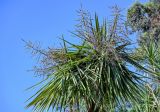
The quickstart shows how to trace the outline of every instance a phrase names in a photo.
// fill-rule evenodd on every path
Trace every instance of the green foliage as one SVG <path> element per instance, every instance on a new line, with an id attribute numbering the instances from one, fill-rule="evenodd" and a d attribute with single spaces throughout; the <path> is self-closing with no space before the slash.
<path id="1" fill-rule="evenodd" d="M 75 31 L 71 33 L 77 38 L 81 40 L 79 45 L 66 41 L 62 35 L 62 48 L 51 48 L 44 50 L 34 46 L 31 42 L 26 45 L 33 50 L 33 54 L 37 53 L 42 56 L 39 58 L 40 62 L 40 68 L 36 68 L 36 71 L 44 76 L 44 80 L 32 87 L 31 88 L 35 87 L 39 85 L 40 89 L 28 100 L 29 102 L 26 108 L 32 107 L 33 111 L 40 112 L 49 111 L 50 109 L 55 110 L 64 111 L 69 109 L 72 112 L 148 112 L 159 112 L 160 108 L 160 85 L 159 87 L 160 79 L 160 49 L 159 45 L 160 31 L 160 5 L 155 1 L 144 4 L 136 3 L 128 10 L 127 21 L 129 26 L 133 32 L 139 32 L 140 36 L 138 49 L 129 49 L 130 42 L 128 27 L 123 23 L 127 23 L 121 17 L 119 9 L 114 7 L 115 11 L 113 20 L 110 23 L 105 20 L 101 23 L 96 13 L 93 21 L 89 13 L 82 10 L 79 11 L 80 19 Z"/>
<path id="2" fill-rule="evenodd" d="M 85 13 L 80 11 L 81 17 L 81 23 L 78 27 L 75 36 L 82 39 L 82 44 L 78 45 L 69 42 L 62 37 L 63 44 L 63 48 L 55 49 L 50 48 L 47 52 L 46 50 L 44 57 L 42 58 L 42 62 L 44 62 L 45 68 L 43 73 L 47 73 L 46 79 L 42 82 L 42 86 L 38 92 L 29 99 L 30 103 L 26 107 L 33 107 L 34 111 L 42 112 L 47 111 L 50 109 L 60 108 L 60 112 L 68 108 L 72 111 L 105 112 L 103 111 L 112 112 L 122 109 L 126 107 L 126 103 L 131 103 L 136 104 L 141 101 L 145 92 L 143 86 L 143 80 L 141 75 L 137 75 L 133 70 L 131 71 L 128 67 L 128 65 L 132 65 L 134 67 L 145 71 L 144 67 L 137 63 L 137 61 L 127 49 L 126 49 L 128 45 L 130 45 L 129 39 L 126 37 L 128 33 L 124 24 L 119 25 L 120 15 L 119 13 L 116 14 L 114 19 L 112 23 L 108 24 L 104 21 L 101 25 L 97 15 L 95 15 L 95 21 L 93 22 L 90 16 Z M 90 19 L 83 19 L 88 18 Z"/>
<path id="3" fill-rule="evenodd" d="M 145 9 L 144 5 L 140 4 L 141 3 L 137 3 L 133 5 L 128 11 L 128 13 L 127 18 L 130 26 L 132 27 L 133 31 L 146 30 L 148 29 L 148 24 L 145 24 L 148 22 L 145 15 L 146 11 L 145 13 Z"/>
<path id="4" fill-rule="evenodd" d="M 150 0 L 151 2 L 156 3 L 160 3 L 160 0 Z"/>
<path id="5" fill-rule="evenodd" d="M 152 88 L 154 87 L 150 86 L 152 85 L 146 84 L 146 92 L 142 101 L 137 104 L 133 104 L 131 108 L 128 109 L 129 112 L 159 112 L 160 108 L 160 101 L 159 97 L 160 99 L 159 94 L 160 90 L 159 87 L 155 89 Z"/>
<path id="6" fill-rule="evenodd" d="M 159 45 L 155 44 L 155 42 L 151 41 L 149 46 L 147 46 L 144 44 L 138 49 L 136 54 L 140 54 L 143 58 L 139 59 L 143 62 L 140 63 L 144 63 L 151 71 L 155 71 L 155 73 L 149 73 L 145 75 L 150 78 L 146 81 L 145 88 L 146 86 L 145 94 L 142 100 L 142 101 L 137 104 L 132 104 L 132 107 L 130 109 L 131 112 L 159 112 L 160 108 L 160 76 L 160 58 L 159 60 L 160 54 L 160 49 Z M 143 49 L 143 53 L 141 54 L 141 52 Z"/>
<path id="7" fill-rule="evenodd" d="M 160 80 L 160 59 L 159 61 L 160 53 L 160 45 L 159 47 L 160 40 L 159 42 L 160 36 L 160 4 L 158 4 L 158 1 L 154 1 L 152 2 L 151 2 L 144 4 L 137 3 L 132 6 L 128 11 L 128 13 L 127 17 L 129 25 L 131 28 L 133 32 L 138 32 L 139 34 L 139 45 L 137 49 L 135 51 L 134 57 L 139 59 L 140 63 L 147 67 L 150 71 L 154 71 L 154 73 L 152 72 L 145 74 L 144 75 L 150 78 L 147 80 L 146 81 L 146 93 L 143 98 L 140 102 L 136 104 L 132 104 L 131 108 L 129 110 L 132 112 L 159 112 L 160 108 L 160 84 L 159 86 Z"/>
<path id="8" fill-rule="evenodd" d="M 160 35 L 159 36 L 160 32 L 160 4 L 158 4 L 154 2 L 148 2 L 150 3 L 143 4 L 139 3 L 135 3 L 128 11 L 127 20 L 128 18 L 128 23 L 132 30 L 134 32 L 138 31 L 141 32 L 139 43 L 141 44 L 142 43 L 146 43 L 148 44 L 150 40 L 154 41 L 156 41 L 154 42 L 159 41 Z M 147 33 L 151 35 L 146 35 Z M 143 34 L 144 32 L 145 34 L 145 35 Z"/>

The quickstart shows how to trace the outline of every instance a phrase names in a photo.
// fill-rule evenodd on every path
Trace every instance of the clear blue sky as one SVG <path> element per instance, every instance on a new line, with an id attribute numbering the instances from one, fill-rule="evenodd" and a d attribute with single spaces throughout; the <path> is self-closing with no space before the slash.
<path id="1" fill-rule="evenodd" d="M 77 15 L 76 10 L 79 10 L 81 3 L 84 8 L 91 12 L 93 15 L 95 11 L 99 16 L 108 18 L 110 12 L 109 7 L 116 4 L 125 9 L 129 8 L 136 0 L 0 0 L 0 60 L 0 103 L 0 112 L 31 112 L 31 110 L 27 110 L 24 108 L 26 104 L 25 102 L 29 96 L 35 92 L 33 91 L 25 91 L 25 89 L 36 83 L 40 78 L 34 76 L 33 72 L 26 72 L 30 69 L 36 64 L 35 60 L 25 48 L 24 44 L 21 40 L 22 38 L 26 40 L 30 40 L 34 42 L 38 41 L 41 42 L 43 47 L 55 45 L 59 44 L 58 36 L 64 35 L 67 40 L 76 41 L 70 37 L 70 33 L 67 31 L 73 31 L 76 23 Z M 143 2 L 148 0 L 140 0 Z"/>

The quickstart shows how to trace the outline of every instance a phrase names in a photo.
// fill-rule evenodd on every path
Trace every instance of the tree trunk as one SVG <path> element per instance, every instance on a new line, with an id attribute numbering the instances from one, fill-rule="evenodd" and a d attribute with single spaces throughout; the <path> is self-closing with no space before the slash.
<path id="1" fill-rule="evenodd" d="M 93 101 L 88 110 L 88 112 L 99 112 L 99 108 L 97 108 L 95 107 L 95 103 Z"/>

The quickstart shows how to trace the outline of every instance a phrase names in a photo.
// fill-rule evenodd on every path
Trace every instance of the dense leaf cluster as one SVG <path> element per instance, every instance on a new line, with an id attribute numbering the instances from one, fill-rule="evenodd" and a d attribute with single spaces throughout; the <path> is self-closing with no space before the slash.
<path id="1" fill-rule="evenodd" d="M 49 111 L 50 109 L 60 111 L 68 110 L 71 112 L 159 112 L 160 108 L 160 91 L 159 87 L 160 67 L 160 48 L 157 43 L 159 42 L 160 34 L 159 16 L 160 12 L 160 5 L 153 3 L 143 4 L 137 3 L 128 10 L 128 23 L 133 32 L 140 31 L 140 46 L 136 49 L 130 49 L 131 41 L 129 38 L 130 34 L 126 25 L 126 21 L 121 18 L 120 11 L 117 7 L 114 7 L 114 17 L 112 21 L 108 23 L 105 19 L 101 24 L 97 15 L 92 19 L 89 13 L 82 10 L 79 11 L 80 19 L 75 32 L 72 33 L 75 37 L 81 40 L 79 45 L 72 43 L 66 40 L 62 37 L 61 39 L 63 43 L 62 48 L 51 48 L 44 50 L 38 48 L 29 43 L 26 45 L 35 52 L 43 56 L 39 59 L 42 65 L 40 69 L 36 69 L 39 73 L 41 72 L 44 76 L 44 80 L 36 85 L 40 85 L 40 89 L 29 99 L 30 103 L 26 107 L 33 107 L 33 111 L 40 112 Z"/>
<path id="2" fill-rule="evenodd" d="M 129 26 L 131 26 L 132 31 L 134 32 L 138 31 L 142 33 L 140 33 L 140 38 L 139 42 L 142 43 L 149 43 L 150 40 L 159 41 L 160 37 L 160 4 L 159 4 L 155 2 L 148 2 L 150 3 L 143 4 L 139 3 L 135 3 L 128 11 L 128 13 L 127 17 Z"/>
<path id="3" fill-rule="evenodd" d="M 49 49 L 45 54 L 43 60 L 48 61 L 53 64 L 49 64 L 48 68 L 44 68 L 50 73 L 43 82 L 44 86 L 33 96 L 35 98 L 28 104 L 27 108 L 33 106 L 36 111 L 40 112 L 51 108 L 60 107 L 60 110 L 64 110 L 68 108 L 72 111 L 82 111 L 83 108 L 85 110 L 83 111 L 94 112 L 115 111 L 121 109 L 126 106 L 127 103 L 135 103 L 141 101 L 144 93 L 143 88 L 143 80 L 141 75 L 137 75 L 137 73 L 128 69 L 128 65 L 133 66 L 140 69 L 143 69 L 143 67 L 137 63 L 135 59 L 131 55 L 131 53 L 126 49 L 130 42 L 128 38 L 127 28 L 126 30 L 125 24 L 120 24 L 120 15 L 117 8 L 116 12 L 114 19 L 111 23 L 107 23 L 105 20 L 101 26 L 99 21 L 98 16 L 95 15 L 95 22 L 83 12 L 80 12 L 82 18 L 75 34 L 75 36 L 82 39 L 82 44 L 78 45 L 73 44 L 67 41 L 62 38 L 63 44 L 63 48 L 57 49 Z M 90 18 L 88 19 L 82 19 L 84 18 Z"/>

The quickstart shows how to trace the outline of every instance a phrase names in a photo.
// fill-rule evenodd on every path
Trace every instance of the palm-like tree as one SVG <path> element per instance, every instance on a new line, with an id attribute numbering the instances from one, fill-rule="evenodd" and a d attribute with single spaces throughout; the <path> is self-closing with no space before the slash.
<path id="1" fill-rule="evenodd" d="M 145 92 L 144 96 L 141 101 L 137 104 L 132 105 L 132 106 L 129 110 L 132 112 L 159 112 L 160 108 L 160 59 L 159 61 L 160 53 L 160 48 L 159 44 L 155 43 L 154 41 L 150 41 L 150 45 L 148 46 L 146 46 L 146 44 L 141 45 L 141 47 L 137 50 L 136 55 L 139 54 L 141 54 L 141 56 L 138 56 L 144 65 L 148 67 L 151 71 L 154 71 L 154 73 L 149 73 L 145 74 L 148 78 L 145 83 Z M 142 55 L 142 51 L 143 49 L 143 53 Z"/>
<path id="2" fill-rule="evenodd" d="M 159 58 L 160 54 L 160 49 L 159 42 L 160 44 L 159 38 L 160 34 L 159 30 L 160 26 L 159 16 L 160 12 L 159 13 L 160 6 L 158 0 L 150 0 L 153 1 L 145 4 L 135 3 L 128 11 L 128 21 L 131 28 L 134 32 L 139 32 L 139 47 L 136 51 L 135 56 L 136 58 L 138 55 L 139 60 L 149 69 L 155 73 L 148 73 L 146 74 L 149 79 L 145 82 L 146 88 L 144 97 L 141 102 L 132 106 L 131 111 L 155 112 L 159 112 L 160 108 L 160 82 L 159 84 L 160 76 L 160 62 Z"/>
<path id="3" fill-rule="evenodd" d="M 136 73 L 132 68 L 131 70 L 129 66 L 141 69 L 147 70 L 140 66 L 133 57 L 131 52 L 126 49 L 130 43 L 128 37 L 128 33 L 124 24 L 122 22 L 119 25 L 120 15 L 117 9 L 112 23 L 107 23 L 105 20 L 101 26 L 99 22 L 98 18 L 95 14 L 95 21 L 94 23 L 90 16 L 82 11 L 80 11 L 81 17 L 80 24 L 75 34 L 75 36 L 82 40 L 82 44 L 78 45 L 69 42 L 62 38 L 63 44 L 63 48 L 57 49 L 50 49 L 44 52 L 41 50 L 36 50 L 44 55 L 43 60 L 42 60 L 45 66 L 43 70 L 47 75 L 41 83 L 44 84 L 36 94 L 31 97 L 30 102 L 26 107 L 34 107 L 34 111 L 42 112 L 46 110 L 58 108 L 62 111 L 69 108 L 70 111 L 86 111 L 91 112 L 116 111 L 125 106 L 129 103 L 135 103 L 139 102 L 142 98 L 144 92 L 143 89 L 143 81 L 140 74 Z"/>

